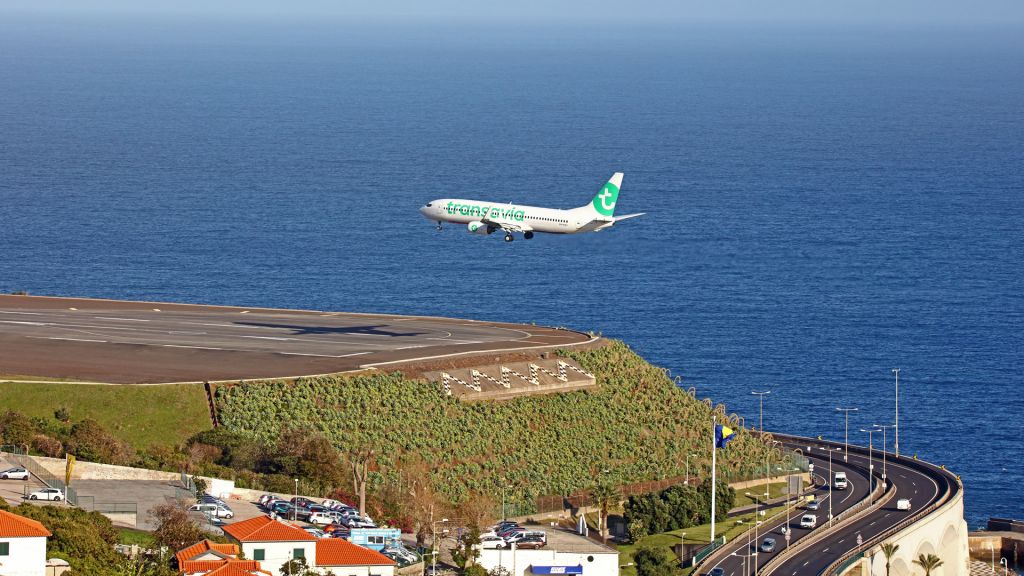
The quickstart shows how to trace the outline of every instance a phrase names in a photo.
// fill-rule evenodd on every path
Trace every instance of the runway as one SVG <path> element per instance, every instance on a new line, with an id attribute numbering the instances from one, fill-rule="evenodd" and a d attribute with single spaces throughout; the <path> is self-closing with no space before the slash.
<path id="1" fill-rule="evenodd" d="M 589 336 L 574 331 L 542 327 L 443 318 L 212 306 L 85 299 L 0 295 L 0 376 L 22 376 L 116 383 L 149 383 L 266 378 L 341 372 L 483 351 L 505 351 L 577 344 L 592 340 Z"/>

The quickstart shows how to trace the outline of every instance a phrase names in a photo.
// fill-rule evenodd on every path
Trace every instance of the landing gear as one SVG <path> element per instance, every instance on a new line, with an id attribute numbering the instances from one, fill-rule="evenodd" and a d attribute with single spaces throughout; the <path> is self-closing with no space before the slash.
<path id="1" fill-rule="evenodd" d="M 438 231 L 442 231 L 443 229 L 441 221 L 438 221 L 436 228 Z"/>
<path id="2" fill-rule="evenodd" d="M 534 237 L 534 233 L 532 231 L 528 231 L 524 233 L 524 238 L 527 240 L 529 240 L 533 238 Z"/>
<path id="3" fill-rule="evenodd" d="M 505 242 L 512 242 L 514 239 L 513 235 L 510 233 L 506 233 L 506 234 L 504 237 Z"/>

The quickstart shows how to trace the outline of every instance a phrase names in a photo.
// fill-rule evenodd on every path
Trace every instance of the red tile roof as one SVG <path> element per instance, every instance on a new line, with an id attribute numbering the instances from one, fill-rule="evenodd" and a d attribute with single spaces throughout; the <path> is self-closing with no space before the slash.
<path id="1" fill-rule="evenodd" d="M 179 569 L 186 573 L 205 572 L 221 566 L 225 558 L 233 558 L 238 556 L 239 550 L 236 544 L 227 543 L 223 544 L 213 542 L 209 540 L 203 540 L 176 553 Z M 214 556 L 214 559 L 194 560 L 195 558 L 204 556 Z M 259 568 L 259 564 L 254 562 L 253 568 Z"/>
<path id="2" fill-rule="evenodd" d="M 316 541 L 314 537 L 304 530 L 285 521 L 272 519 L 266 515 L 222 526 L 223 531 L 240 542 Z"/>
<path id="3" fill-rule="evenodd" d="M 396 565 L 395 561 L 375 551 L 338 538 L 326 538 L 316 540 L 316 565 L 328 567 L 337 566 L 359 566 Z"/>
<path id="4" fill-rule="evenodd" d="M 209 571 L 205 576 L 251 576 L 255 575 L 264 576 L 271 576 L 270 572 L 260 569 L 259 562 L 251 560 L 224 559 L 220 561 L 220 566 Z"/>
<path id="5" fill-rule="evenodd" d="M 13 537 L 48 537 L 52 535 L 40 522 L 2 510 L 0 510 L 0 537 L 10 538 Z"/>

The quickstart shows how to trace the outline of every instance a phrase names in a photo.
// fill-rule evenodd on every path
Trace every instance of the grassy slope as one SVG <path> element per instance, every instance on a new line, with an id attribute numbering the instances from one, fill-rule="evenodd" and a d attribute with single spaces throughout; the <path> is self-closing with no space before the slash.
<path id="1" fill-rule="evenodd" d="M 604 469 L 609 482 L 625 483 L 685 475 L 685 453 L 701 454 L 690 462 L 697 477 L 708 467 L 712 407 L 681 390 L 665 371 L 647 363 L 620 341 L 598 350 L 565 352 L 598 376 L 598 390 L 520 398 L 504 402 L 465 403 L 445 396 L 438 386 L 387 374 L 349 378 L 331 377 L 302 380 L 294 385 L 278 382 L 248 382 L 244 385 L 217 389 L 220 419 L 226 427 L 264 441 L 274 440 L 285 425 L 322 432 L 340 448 L 367 445 L 377 449 L 379 471 L 388 473 L 400 459 L 412 456 L 424 460 L 433 468 L 435 487 L 458 501 L 470 491 L 500 495 L 502 486 L 521 486 L 510 499 L 539 494 L 569 493 L 592 487 L 596 473 Z M 757 463 L 764 461 L 766 445 L 741 430 L 737 439 L 719 454 L 719 473 L 726 477 L 756 470 Z"/>
<path id="2" fill-rule="evenodd" d="M 0 382 L 0 408 L 20 412 L 33 417 L 53 418 L 54 411 L 63 406 L 68 409 L 73 420 L 88 418 L 95 419 L 116 436 L 129 442 L 139 450 L 153 445 L 172 445 L 180 442 L 197 432 L 212 427 L 202 385 L 198 384 L 160 386 L 115 386 L 72 384 L 49 384 Z"/>

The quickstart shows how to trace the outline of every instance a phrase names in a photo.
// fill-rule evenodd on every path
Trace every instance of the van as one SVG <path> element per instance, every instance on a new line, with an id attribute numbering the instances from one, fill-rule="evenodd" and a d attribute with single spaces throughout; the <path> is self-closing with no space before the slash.
<path id="1" fill-rule="evenodd" d="M 233 513 L 231 509 L 223 505 L 215 503 L 199 503 L 192 505 L 189 509 L 189 511 L 197 511 L 214 518 L 227 518 L 229 519 L 233 517 Z"/>
<path id="2" fill-rule="evenodd" d="M 834 489 L 839 490 L 843 490 L 847 489 L 848 485 L 847 477 L 845 472 L 840 471 L 835 473 L 833 485 Z"/>
<path id="3" fill-rule="evenodd" d="M 911 508 L 911 503 L 909 499 L 899 499 L 897 502 L 897 510 L 905 511 L 909 511 Z"/>

